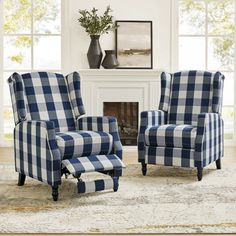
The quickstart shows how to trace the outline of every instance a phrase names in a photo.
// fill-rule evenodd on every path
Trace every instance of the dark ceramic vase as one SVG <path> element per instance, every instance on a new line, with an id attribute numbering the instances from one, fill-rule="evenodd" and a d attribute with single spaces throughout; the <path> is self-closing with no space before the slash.
<path id="1" fill-rule="evenodd" d="M 102 66 L 106 69 L 112 69 L 116 68 L 119 64 L 115 54 L 115 51 L 113 50 L 105 50 L 105 52 L 106 54 L 102 63 Z"/>
<path id="2" fill-rule="evenodd" d="M 91 69 L 95 69 L 100 68 L 101 63 L 103 55 L 99 41 L 100 35 L 90 35 L 91 40 L 90 45 L 88 50 L 87 55 L 89 66 Z"/>

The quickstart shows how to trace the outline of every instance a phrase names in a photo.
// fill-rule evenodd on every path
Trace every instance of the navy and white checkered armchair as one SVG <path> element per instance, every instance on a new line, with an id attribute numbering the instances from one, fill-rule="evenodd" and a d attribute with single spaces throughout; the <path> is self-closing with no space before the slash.
<path id="1" fill-rule="evenodd" d="M 184 71 L 171 74 L 163 72 L 161 75 L 161 94 L 159 110 L 155 111 L 143 111 L 141 114 L 141 121 L 138 139 L 138 160 L 141 162 L 143 175 L 146 175 L 147 169 L 147 164 L 158 164 L 168 166 L 193 167 L 197 168 L 197 174 L 199 182 L 202 178 L 203 168 L 212 162 L 216 161 L 217 170 L 221 168 L 221 157 L 223 157 L 224 149 L 223 121 L 221 117 L 222 99 L 224 76 L 219 72 L 214 73 L 199 71 Z"/>
<path id="2" fill-rule="evenodd" d="M 95 117 L 81 117 L 85 112 L 81 96 L 80 87 L 80 78 L 78 73 L 74 72 L 64 77 L 62 74 L 42 72 L 35 72 L 33 73 L 19 74 L 15 73 L 8 79 L 11 95 L 15 123 L 14 136 L 15 167 L 19 175 L 18 185 L 24 185 L 25 177 L 29 176 L 52 186 L 52 196 L 55 201 L 58 197 L 58 187 L 61 183 L 61 176 L 71 174 L 78 179 L 78 192 L 92 192 L 112 188 L 116 191 L 118 188 L 118 179 L 124 166 L 122 162 L 122 147 L 119 136 L 116 118 L 107 116 Z M 88 182 L 83 182 L 80 178 L 81 173 L 87 172 L 96 171 L 108 174 L 113 178 L 99 180 Z"/>

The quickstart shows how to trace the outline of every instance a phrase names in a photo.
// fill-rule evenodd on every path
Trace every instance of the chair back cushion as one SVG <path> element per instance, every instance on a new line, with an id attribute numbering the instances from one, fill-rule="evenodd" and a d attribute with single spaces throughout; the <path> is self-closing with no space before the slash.
<path id="1" fill-rule="evenodd" d="M 60 131 L 75 130 L 75 119 L 69 98 L 68 91 L 65 79 L 63 75 L 54 73 L 42 72 L 34 72 L 32 73 L 23 74 L 22 77 L 25 89 L 26 99 L 27 97 L 28 110 L 31 120 L 49 120 L 54 122 L 55 127 L 56 131 Z"/>
<path id="2" fill-rule="evenodd" d="M 169 93 L 170 95 L 168 110 L 168 124 L 186 124 L 197 125 L 198 114 L 212 112 L 221 113 L 222 99 L 223 82 L 224 76 L 219 72 L 214 73 L 201 71 L 184 71 L 182 72 L 178 72 L 171 75 L 171 88 Z"/>
<path id="3" fill-rule="evenodd" d="M 75 120 L 80 115 L 84 114 L 84 110 L 82 100 L 80 93 L 80 81 L 79 74 L 76 72 L 70 74 L 67 79 L 61 74 L 45 72 L 34 72 L 21 75 L 14 73 L 8 80 L 11 94 L 15 124 L 19 123 L 23 120 L 49 120 L 54 122 L 55 130 L 59 132 L 75 130 L 76 125 Z M 76 110 L 72 109 L 76 107 L 76 103 L 80 107 Z"/>

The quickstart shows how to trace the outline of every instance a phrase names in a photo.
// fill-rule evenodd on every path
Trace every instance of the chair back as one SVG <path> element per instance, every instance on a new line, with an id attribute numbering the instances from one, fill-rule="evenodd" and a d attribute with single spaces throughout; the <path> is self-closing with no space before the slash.
<path id="1" fill-rule="evenodd" d="M 210 72 L 202 71 L 183 71 L 181 72 L 177 72 L 173 74 L 170 74 L 163 72 L 161 76 L 161 98 L 159 108 L 164 111 L 168 112 L 167 120 L 169 124 L 186 124 L 197 125 L 198 117 L 199 113 L 221 113 L 222 106 L 222 102 L 223 86 L 224 76 L 219 72 L 214 73 Z"/>
<path id="2" fill-rule="evenodd" d="M 55 130 L 59 132 L 75 130 L 75 123 L 78 116 L 85 113 L 80 93 L 80 79 L 78 73 L 75 72 L 65 77 L 61 74 L 45 72 L 33 72 L 20 75 L 15 73 L 9 78 L 9 82 L 13 108 L 15 122 L 16 124 L 23 120 L 49 120 L 54 122 Z"/>

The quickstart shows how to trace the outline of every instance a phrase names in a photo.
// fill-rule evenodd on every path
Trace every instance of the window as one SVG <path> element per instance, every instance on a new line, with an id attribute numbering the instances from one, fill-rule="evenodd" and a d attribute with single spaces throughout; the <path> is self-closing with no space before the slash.
<path id="1" fill-rule="evenodd" d="M 225 139 L 233 141 L 235 139 L 234 134 L 234 113 L 235 105 L 234 101 L 235 81 L 235 6 L 235 0 L 179 0 L 178 10 L 179 14 L 178 41 L 178 66 L 179 70 L 183 70 L 196 69 L 214 71 L 220 70 L 226 77 L 224 85 L 223 111 L 222 112 L 225 123 Z"/>
<path id="2" fill-rule="evenodd" d="M 33 71 L 40 71 L 44 70 L 61 72 L 61 0 L 4 0 L 0 8 L 3 12 L 2 17 L 3 30 L 2 34 L 3 62 L 0 69 L 1 77 L 3 80 L 0 84 L 2 93 L 1 95 L 0 101 L 3 105 L 3 109 L 1 109 L 0 121 L 3 120 L 0 124 L 0 144 L 5 145 L 8 141 L 12 140 L 13 128 L 14 126 L 10 95 L 7 82 L 7 78 L 14 72 L 23 73 Z"/>

